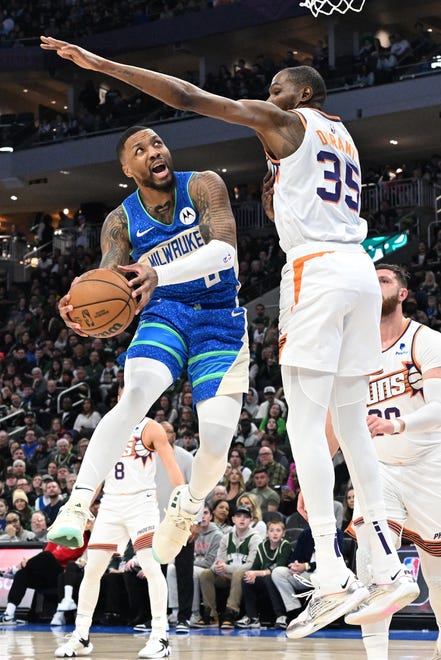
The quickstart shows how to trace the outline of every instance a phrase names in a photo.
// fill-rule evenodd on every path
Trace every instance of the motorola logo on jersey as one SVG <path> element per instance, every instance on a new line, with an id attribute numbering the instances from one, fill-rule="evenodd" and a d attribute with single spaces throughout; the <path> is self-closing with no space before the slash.
<path id="1" fill-rule="evenodd" d="M 180 211 L 179 218 L 183 225 L 190 225 L 195 221 L 196 215 L 195 211 L 193 208 L 189 207 L 185 207 Z"/>

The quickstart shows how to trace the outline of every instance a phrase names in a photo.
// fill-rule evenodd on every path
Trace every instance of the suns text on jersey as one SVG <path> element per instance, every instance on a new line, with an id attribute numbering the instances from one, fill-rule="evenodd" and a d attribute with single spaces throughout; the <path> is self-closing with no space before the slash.
<path id="1" fill-rule="evenodd" d="M 409 385 L 407 377 L 407 373 L 405 371 L 389 375 L 370 382 L 369 389 L 369 393 L 368 406 L 404 394 L 408 391 Z"/>

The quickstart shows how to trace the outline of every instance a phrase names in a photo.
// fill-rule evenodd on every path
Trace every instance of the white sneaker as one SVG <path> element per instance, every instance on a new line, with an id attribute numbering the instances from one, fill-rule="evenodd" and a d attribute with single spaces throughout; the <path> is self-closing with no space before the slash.
<path id="1" fill-rule="evenodd" d="M 75 500 L 71 498 L 60 510 L 54 522 L 48 529 L 47 537 L 50 542 L 73 549 L 80 548 L 84 545 L 83 534 L 87 521 L 94 518 L 89 509 L 87 503 L 79 499 Z"/>
<path id="2" fill-rule="evenodd" d="M 67 641 L 56 649 L 54 653 L 55 657 L 67 658 L 71 657 L 84 656 L 91 654 L 93 650 L 93 645 L 90 641 L 90 638 L 86 639 L 81 639 L 78 633 L 75 630 L 71 635 L 67 636 Z"/>
<path id="3" fill-rule="evenodd" d="M 191 514 L 181 509 L 179 502 L 181 493 L 188 486 L 182 485 L 175 488 L 171 494 L 165 517 L 153 535 L 152 550 L 154 558 L 161 564 L 166 564 L 173 560 L 187 542 L 190 535 L 190 528 L 197 514 Z"/>
<path id="4" fill-rule="evenodd" d="M 391 583 L 378 585 L 373 584 L 368 587 L 369 593 L 368 598 L 355 609 L 346 614 L 345 619 L 346 623 L 352 625 L 362 625 L 377 622 L 393 614 L 417 598 L 420 592 L 419 587 L 410 574 L 403 570 Z"/>
<path id="5" fill-rule="evenodd" d="M 291 639 L 298 639 L 309 635 L 324 627 L 355 608 L 370 595 L 366 586 L 358 580 L 352 573 L 348 579 L 346 588 L 341 591 L 329 594 L 321 594 L 319 588 L 311 598 L 306 608 L 300 614 L 297 618 L 293 619 L 287 627 L 286 632 L 287 637 Z"/>
<path id="6" fill-rule="evenodd" d="M 197 623 L 200 621 L 201 617 L 200 613 L 195 613 L 194 611 L 191 615 L 189 622 L 190 623 L 190 627 L 194 627 L 196 623 Z"/>
<path id="7" fill-rule="evenodd" d="M 57 610 L 63 612 L 68 611 L 72 611 L 77 609 L 77 606 L 75 602 L 72 598 L 66 598 L 66 597 L 61 600 L 57 607 Z"/>
<path id="8" fill-rule="evenodd" d="M 59 611 L 57 610 L 53 616 L 53 617 L 50 623 L 51 626 L 64 626 L 66 623 L 65 616 L 63 611 Z"/>
<path id="9" fill-rule="evenodd" d="M 150 636 L 150 637 L 144 648 L 139 651 L 138 656 L 140 658 L 151 658 L 151 659 L 167 657 L 170 653 L 170 649 L 168 640 L 163 638 L 159 638 Z"/>
<path id="10" fill-rule="evenodd" d="M 275 628 L 278 629 L 286 629 L 287 627 L 287 617 L 286 615 L 282 615 L 278 617 L 277 618 L 275 622 Z"/>

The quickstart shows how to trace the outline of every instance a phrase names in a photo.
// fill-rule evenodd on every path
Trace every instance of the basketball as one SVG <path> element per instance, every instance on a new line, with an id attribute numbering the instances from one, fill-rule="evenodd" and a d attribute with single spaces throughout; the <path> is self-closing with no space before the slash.
<path id="1" fill-rule="evenodd" d="M 90 336 L 100 338 L 108 338 L 119 334 L 125 330 L 134 318 L 136 303 L 131 294 L 132 292 L 125 277 L 117 271 L 101 268 L 88 271 L 80 276 L 70 289 L 70 304 L 74 307 L 69 316 L 70 320 L 80 324 L 83 332 Z"/>
<path id="2" fill-rule="evenodd" d="M 137 455 L 143 457 L 148 456 L 151 452 L 155 450 L 155 442 L 157 439 L 162 437 L 164 441 L 167 441 L 166 433 L 163 427 L 157 422 L 147 417 L 146 419 L 140 435 L 137 439 L 135 445 L 135 451 Z"/>

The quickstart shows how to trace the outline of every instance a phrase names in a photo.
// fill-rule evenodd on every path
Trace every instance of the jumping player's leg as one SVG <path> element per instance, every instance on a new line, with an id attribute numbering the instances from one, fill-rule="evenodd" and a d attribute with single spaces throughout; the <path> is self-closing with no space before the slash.
<path id="1" fill-rule="evenodd" d="M 308 516 L 308 520 L 314 537 L 317 566 L 317 580 L 323 593 L 329 593 L 341 590 L 348 577 L 349 572 L 336 542 L 336 523 L 334 514 L 333 499 L 334 473 L 325 433 L 326 417 L 334 380 L 333 374 L 295 367 L 282 366 L 282 376 L 285 395 L 290 406 L 287 421 L 287 430 L 290 441 Z"/>
<path id="2" fill-rule="evenodd" d="M 199 425 L 200 446 L 194 460 L 189 484 L 175 488 L 171 495 L 166 515 L 155 534 L 153 540 L 153 555 L 158 562 L 165 564 L 170 562 L 187 542 L 190 532 L 190 527 L 208 495 L 224 474 L 228 452 L 239 418 L 243 394 L 232 394 L 230 395 L 221 395 L 199 402 L 197 406 Z"/>
<path id="3" fill-rule="evenodd" d="M 289 638 L 299 638 L 311 634 L 357 607 L 369 594 L 368 589 L 358 581 L 346 565 L 338 545 L 333 504 L 334 471 L 325 432 L 327 412 L 334 381 L 334 374 L 296 367 L 282 366 L 282 376 L 285 393 L 290 407 L 287 422 L 287 427 L 310 525 L 314 539 L 317 567 L 316 576 L 319 587 L 303 612 L 289 624 L 286 633 Z"/>
<path id="4" fill-rule="evenodd" d="M 184 510 L 197 514 L 206 497 L 221 479 L 224 473 L 227 460 L 228 451 L 239 419 L 243 396 L 242 394 L 218 396 L 199 402 L 196 407 L 198 413 L 200 446 L 194 460 L 188 489 L 184 489 L 181 498 L 181 504 Z"/>
<path id="5" fill-rule="evenodd" d="M 360 376 L 336 377 L 331 403 L 331 410 L 333 425 L 346 461 L 364 521 L 363 531 L 368 541 L 373 559 L 373 580 L 378 584 L 390 582 L 393 576 L 402 569 L 387 522 L 383 496 L 383 490 L 377 456 L 365 421 L 366 415 L 366 394 L 368 386 L 368 377 Z"/>
<path id="6" fill-rule="evenodd" d="M 121 455 L 134 426 L 143 418 L 151 406 L 162 393 L 166 389 L 170 386 L 173 380 L 169 369 L 159 361 L 146 358 L 126 359 L 124 375 L 124 390 L 118 403 L 102 418 L 92 436 L 80 469 L 71 497 L 77 495 L 90 503 L 94 492 L 107 475 Z"/>
<path id="7" fill-rule="evenodd" d="M 159 361 L 148 358 L 135 357 L 126 360 L 124 376 L 126 381 L 124 391 L 117 405 L 104 416 L 94 431 L 79 472 L 77 480 L 68 503 L 61 510 L 56 520 L 49 530 L 48 537 L 53 542 L 70 547 L 81 547 L 84 528 L 88 518 L 90 518 L 89 507 L 97 488 L 107 475 L 121 455 L 134 426 L 140 421 L 160 394 L 172 384 L 173 376 L 169 368 Z"/>

